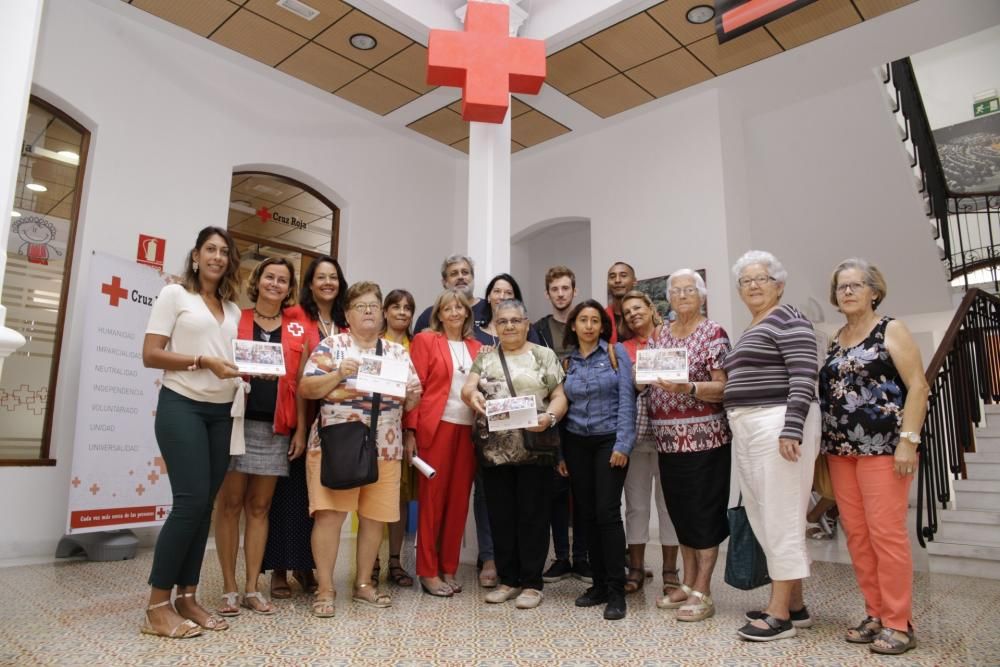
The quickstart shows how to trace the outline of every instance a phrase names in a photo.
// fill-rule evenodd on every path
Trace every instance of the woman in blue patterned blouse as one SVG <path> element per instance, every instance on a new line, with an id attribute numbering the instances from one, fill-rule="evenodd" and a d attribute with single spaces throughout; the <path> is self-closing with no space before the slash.
<path id="1" fill-rule="evenodd" d="M 847 259 L 834 269 L 830 286 L 830 300 L 848 320 L 830 343 L 829 353 L 820 374 L 820 398 L 822 413 L 822 450 L 827 456 L 834 491 L 857 579 L 866 603 L 866 617 L 845 635 L 848 642 L 869 644 L 873 653 L 900 654 L 916 647 L 912 626 L 912 557 L 906 522 L 909 490 L 918 461 L 917 457 L 928 394 L 920 353 L 907 328 L 900 321 L 875 313 L 886 294 L 886 283 L 879 269 L 862 259 Z"/>

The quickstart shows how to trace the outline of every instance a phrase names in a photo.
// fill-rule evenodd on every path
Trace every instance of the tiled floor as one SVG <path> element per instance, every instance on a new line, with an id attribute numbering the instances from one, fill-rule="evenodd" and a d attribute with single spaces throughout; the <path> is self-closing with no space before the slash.
<path id="1" fill-rule="evenodd" d="M 903 657 L 873 657 L 865 647 L 848 644 L 841 639 L 844 626 L 856 623 L 864 614 L 849 565 L 818 561 L 807 585 L 807 601 L 818 623 L 795 638 L 764 644 L 743 643 L 736 635 L 744 611 L 762 603 L 766 591 L 740 592 L 721 582 L 721 563 L 714 586 L 718 615 L 702 623 L 682 624 L 655 607 L 659 576 L 629 600 L 628 618 L 614 623 L 602 620 L 600 608 L 576 609 L 572 602 L 585 586 L 574 579 L 547 586 L 545 602 L 535 611 L 516 611 L 512 603 L 496 606 L 483 603 L 472 566 L 463 566 L 460 577 L 468 588 L 452 599 L 434 599 L 413 589 L 393 589 L 394 605 L 382 611 L 350 602 L 350 558 L 341 558 L 337 578 L 340 598 L 335 619 L 314 619 L 309 613 L 308 598 L 298 593 L 291 600 L 275 601 L 280 612 L 269 617 L 244 614 L 232 620 L 232 630 L 187 640 L 169 640 L 139 635 L 151 555 L 144 551 L 135 560 L 109 563 L 75 561 L 0 568 L 0 665 L 356 665 L 360 666 L 477 665 L 648 665 L 813 665 L 1000 665 L 1000 581 L 917 572 L 915 600 L 919 648 Z M 222 591 L 214 552 L 207 553 L 201 597 L 211 603 Z M 659 571 L 659 549 L 649 548 L 649 565 Z M 349 554 L 352 543 L 345 543 L 341 554 Z"/>

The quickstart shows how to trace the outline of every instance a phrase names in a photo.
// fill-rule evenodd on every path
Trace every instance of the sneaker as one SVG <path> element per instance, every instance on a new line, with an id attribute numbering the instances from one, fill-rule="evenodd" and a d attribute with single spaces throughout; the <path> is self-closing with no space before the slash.
<path id="1" fill-rule="evenodd" d="M 515 605 L 517 609 L 533 609 L 539 606 L 543 599 L 543 595 L 542 591 L 535 589 L 525 588 L 517 597 L 515 601 Z"/>
<path id="2" fill-rule="evenodd" d="M 625 596 L 620 593 L 608 593 L 608 601 L 603 613 L 604 620 L 618 620 L 623 619 L 626 615 L 626 605 Z"/>
<path id="3" fill-rule="evenodd" d="M 589 584 L 593 584 L 592 571 L 589 560 L 579 560 L 574 562 L 572 568 L 572 575 L 579 580 Z"/>
<path id="4" fill-rule="evenodd" d="M 484 600 L 488 603 L 496 604 L 503 603 L 509 600 L 517 597 L 521 594 L 522 590 L 521 588 L 516 588 L 504 585 L 501 585 L 485 595 Z"/>
<path id="5" fill-rule="evenodd" d="M 793 626 L 797 628 L 808 628 L 815 624 L 806 606 L 805 605 L 801 609 L 790 611 L 790 621 Z M 749 611 L 745 613 L 745 618 L 749 621 L 757 620 L 766 614 L 762 611 Z"/>
<path id="6" fill-rule="evenodd" d="M 589 588 L 580 596 L 575 601 L 575 606 L 580 607 L 590 607 L 606 603 L 609 598 L 606 590 L 601 590 L 593 586 Z"/>
<path id="7" fill-rule="evenodd" d="M 568 559 L 555 559 L 549 567 L 543 574 L 542 578 L 544 583 L 554 583 L 570 577 L 573 573 L 573 569 Z"/>
<path id="8" fill-rule="evenodd" d="M 761 618 L 768 626 L 766 629 L 756 627 L 750 622 L 738 630 L 738 635 L 744 639 L 751 641 L 764 642 L 794 637 L 798 631 L 792 624 L 790 620 L 784 620 L 778 619 L 763 612 Z"/>

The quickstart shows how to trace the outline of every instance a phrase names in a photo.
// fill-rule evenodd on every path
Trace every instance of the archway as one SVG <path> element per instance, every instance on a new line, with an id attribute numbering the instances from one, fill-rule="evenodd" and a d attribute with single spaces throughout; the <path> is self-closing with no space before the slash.
<path id="1" fill-rule="evenodd" d="M 579 300 L 590 298 L 592 281 L 591 240 L 590 219 L 578 217 L 563 217 L 538 222 L 514 235 L 511 240 L 511 272 L 519 280 L 531 319 L 535 320 L 549 312 L 549 305 L 545 295 L 545 273 L 548 268 L 555 265 L 564 265 L 575 271 Z"/>

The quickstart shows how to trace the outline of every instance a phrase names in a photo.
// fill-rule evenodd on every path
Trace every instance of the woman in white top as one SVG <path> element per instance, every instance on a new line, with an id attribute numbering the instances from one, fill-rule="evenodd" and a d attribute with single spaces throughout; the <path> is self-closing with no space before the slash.
<path id="1" fill-rule="evenodd" d="M 195 597 L 210 525 L 213 501 L 228 468 L 232 420 L 230 412 L 236 390 L 238 371 L 233 361 L 232 341 L 236 338 L 241 309 L 233 301 L 238 289 L 239 252 L 228 233 L 217 227 L 204 227 L 185 263 L 183 283 L 164 287 L 152 308 L 143 346 L 144 366 L 164 370 L 155 419 L 155 436 L 167 469 L 174 503 L 157 539 L 150 579 L 151 590 L 143 633 L 175 638 L 198 636 L 204 630 L 226 630 L 229 625 L 200 606 Z M 171 604 L 171 592 L 177 586 L 176 606 Z"/>

